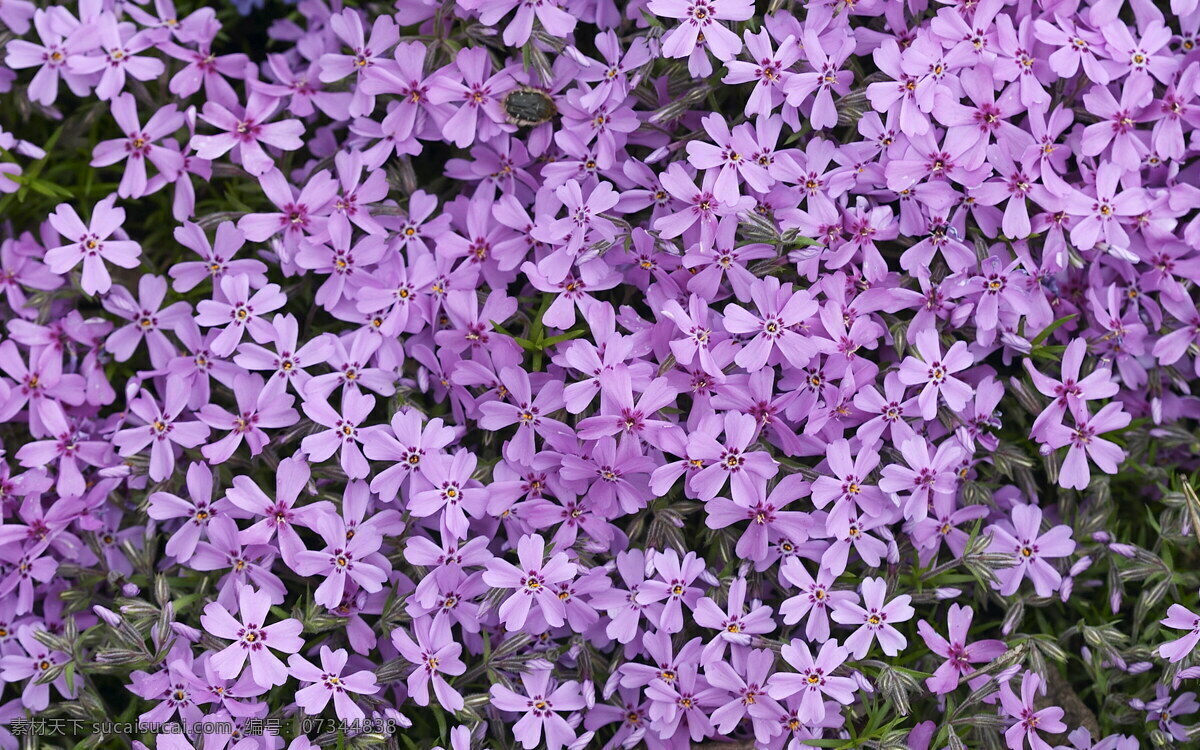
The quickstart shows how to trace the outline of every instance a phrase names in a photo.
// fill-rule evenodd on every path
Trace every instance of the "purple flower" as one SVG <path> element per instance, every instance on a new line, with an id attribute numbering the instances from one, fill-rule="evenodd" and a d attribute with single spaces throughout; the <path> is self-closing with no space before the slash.
<path id="1" fill-rule="evenodd" d="M 302 345 L 298 345 L 299 333 L 299 323 L 292 314 L 276 314 L 272 320 L 274 352 L 251 342 L 244 342 L 238 345 L 238 354 L 234 356 L 233 362 L 237 367 L 253 371 L 271 371 L 272 388 L 282 392 L 286 387 L 277 384 L 290 384 L 300 396 L 307 396 L 306 387 L 312 378 L 305 368 L 324 363 L 334 349 L 333 336 L 318 335 Z M 329 394 L 312 393 L 311 399 L 326 398 Z"/>
<path id="2" fill-rule="evenodd" d="M 447 70 L 429 82 L 428 100 L 435 105 L 445 105 L 455 101 L 460 103 L 459 108 L 442 123 L 441 132 L 447 140 L 464 149 L 477 139 L 490 140 L 509 126 L 506 122 L 500 99 L 511 80 L 507 73 L 492 74 L 492 65 L 486 49 L 479 47 L 471 47 L 456 55 L 454 63 L 455 73 Z"/>
<path id="3" fill-rule="evenodd" d="M 907 639 L 895 628 L 894 623 L 906 621 L 913 617 L 914 611 L 910 604 L 911 596 L 904 594 L 885 602 L 887 583 L 883 578 L 864 578 L 861 585 L 863 606 L 844 600 L 836 605 L 832 614 L 834 621 L 843 624 L 860 626 L 844 642 L 844 647 L 857 659 L 865 658 L 872 643 L 877 639 L 885 655 L 894 656 L 907 647 Z"/>
<path id="4" fill-rule="evenodd" d="M 358 428 L 374 408 L 376 402 L 373 397 L 355 390 L 350 390 L 344 393 L 341 411 L 332 408 L 324 398 L 314 397 L 303 402 L 302 409 L 312 421 L 328 429 L 305 437 L 301 444 L 301 450 L 317 463 L 323 462 L 340 450 L 340 464 L 347 477 L 360 480 L 369 474 L 369 466 L 359 447 L 363 439 Z"/>
<path id="5" fill-rule="evenodd" d="M 1081 367 L 1087 351 L 1087 342 L 1077 338 L 1069 344 L 1063 354 L 1061 380 L 1055 380 L 1041 373 L 1030 360 L 1026 359 L 1023 364 L 1038 391 L 1054 400 L 1038 416 L 1031 429 L 1034 434 L 1039 433 L 1043 425 L 1060 422 L 1066 412 L 1081 406 L 1085 401 L 1113 397 L 1118 391 L 1118 385 L 1111 380 L 1111 371 L 1105 367 L 1095 370 L 1084 378 L 1080 378 Z"/>
<path id="6" fill-rule="evenodd" d="M 705 45 L 722 61 L 732 60 L 741 50 L 743 44 L 736 34 L 717 21 L 723 20 L 736 21 L 747 21 L 754 13 L 753 4 L 744 0 L 651 0 L 647 7 L 651 12 L 660 17 L 680 19 L 682 24 L 669 31 L 663 40 L 663 54 L 671 58 L 688 57 L 697 46 L 702 34 Z"/>
<path id="7" fill-rule="evenodd" d="M 715 658 L 724 658 L 726 644 L 749 646 L 752 642 L 752 636 L 774 631 L 776 625 L 772 618 L 772 609 L 756 600 L 749 602 L 749 612 L 742 611 L 746 608 L 747 583 L 745 578 L 737 578 L 729 586 L 726 608 L 723 612 L 712 598 L 704 597 L 697 602 L 694 608 L 694 622 L 702 627 L 719 631 L 704 652 L 705 661 Z"/>
<path id="8" fill-rule="evenodd" d="M 817 304 L 806 291 L 793 292 L 790 284 L 782 285 L 774 276 L 761 280 L 756 280 L 750 290 L 759 314 L 755 315 L 736 304 L 728 305 L 724 311 L 724 327 L 731 333 L 754 336 L 737 354 L 735 362 L 753 373 L 780 358 L 777 354 L 798 369 L 805 367 L 821 348 L 811 339 L 794 330 L 814 315 L 818 309 Z"/>
<path id="9" fill-rule="evenodd" d="M 85 225 L 73 208 L 66 204 L 60 204 L 49 218 L 50 223 L 69 243 L 48 250 L 45 259 L 47 265 L 55 274 L 65 274 L 83 262 L 81 286 L 88 295 L 107 293 L 112 285 L 111 277 L 105 264 L 106 261 L 123 268 L 134 268 L 138 266 L 141 247 L 137 242 L 110 238 L 125 222 L 125 210 L 114 206 L 117 197 L 114 193 L 95 205 L 89 224 Z"/>
<path id="10" fill-rule="evenodd" d="M 213 300 L 201 300 L 197 306 L 196 322 L 201 326 L 210 327 L 224 326 L 210 347 L 217 356 L 227 356 L 233 353 L 247 329 L 256 342 L 262 343 L 271 342 L 274 332 L 265 318 L 266 314 L 282 307 L 286 300 L 278 285 L 269 283 L 251 294 L 249 277 L 244 275 L 222 275 L 219 285 L 220 294 Z"/>
<path id="11" fill-rule="evenodd" d="M 226 679 L 238 678 L 248 659 L 250 663 L 249 674 L 254 682 L 264 688 L 285 684 L 289 674 L 283 662 L 273 654 L 272 650 L 294 655 L 305 644 L 300 635 L 303 628 L 299 620 L 288 619 L 269 625 L 264 624 L 272 602 L 268 596 L 248 585 L 243 585 L 238 592 L 238 613 L 240 620 L 233 617 L 227 608 L 216 602 L 209 603 L 205 608 L 201 620 L 205 630 L 217 637 L 235 642 L 210 657 L 218 675 Z"/>
<path id="12" fill-rule="evenodd" d="M 1139 215 L 1145 210 L 1147 201 L 1142 191 L 1135 187 L 1117 193 L 1124 171 L 1123 167 L 1111 162 L 1104 162 L 1098 169 L 1095 177 L 1094 196 L 1079 190 L 1073 190 L 1065 197 L 1066 211 L 1071 216 L 1080 217 L 1071 230 L 1070 237 L 1072 244 L 1081 248 L 1091 249 L 1100 241 L 1123 248 L 1129 245 L 1129 235 L 1121 225 L 1121 219 Z"/>
<path id="13" fill-rule="evenodd" d="M 700 432 L 693 432 L 688 439 L 688 456 L 695 460 L 701 460 L 708 464 L 691 479 L 691 486 L 701 500 L 712 500 L 729 481 L 734 501 L 747 505 L 760 495 L 759 486 L 778 472 L 778 464 L 765 451 L 747 451 L 758 432 L 756 420 L 748 414 L 726 413 L 724 420 L 725 443 L 718 442 L 714 437 Z"/>
<path id="14" fill-rule="evenodd" d="M 321 583 L 314 592 L 313 601 L 334 610 L 340 605 L 351 581 L 369 594 L 379 591 L 387 580 L 390 566 L 382 556 L 377 554 L 383 540 L 381 535 L 365 525 L 350 530 L 340 516 L 325 512 L 307 511 L 305 519 L 315 517 L 315 529 L 326 543 L 326 548 L 320 552 L 304 550 L 295 553 L 294 560 L 288 563 L 302 576 L 321 576 Z M 243 533 L 247 539 L 256 538 L 252 527 Z M 270 534 L 269 528 L 258 533 L 259 537 Z M 282 534 L 284 528 L 289 528 L 276 523 L 277 530 Z M 255 525 L 261 527 L 268 520 Z"/>
<path id="15" fill-rule="evenodd" d="M 961 412 L 972 395 L 971 387 L 952 375 L 969 367 L 974 362 L 965 342 L 959 341 L 952 345 L 943 356 L 936 332 L 925 330 L 917 334 L 916 343 L 920 358 L 908 356 L 901 364 L 899 375 L 900 381 L 906 385 L 923 385 L 917 400 L 923 418 L 928 421 L 935 418 L 940 394 L 952 411 Z"/>
<path id="16" fill-rule="evenodd" d="M 213 471 L 203 463 L 194 462 L 189 465 L 186 475 L 188 500 L 168 492 L 157 492 L 150 495 L 147 513 L 154 520 L 165 521 L 176 518 L 183 518 L 183 522 L 167 542 L 165 552 L 183 563 L 190 559 L 203 532 L 215 517 L 226 514 L 232 506 L 224 497 L 213 501 Z"/>
<path id="17" fill-rule="evenodd" d="M 905 517 L 919 521 L 927 517 L 929 509 L 937 496 L 952 493 L 957 485 L 956 467 L 963 457 L 962 450 L 955 440 L 945 440 L 938 446 L 934 455 L 930 457 L 928 444 L 923 437 L 913 437 L 901 444 L 901 453 L 908 466 L 894 464 L 884 467 L 879 484 L 880 489 L 891 494 L 898 505 L 902 504 Z M 905 492 L 911 493 L 901 503 L 900 494 Z"/>
<path id="18" fill-rule="evenodd" d="M 573 578 L 577 571 L 576 565 L 570 562 L 565 552 L 555 552 L 549 560 L 545 560 L 545 541 L 539 534 L 522 536 L 517 545 L 520 568 L 500 558 L 494 558 L 489 562 L 483 577 L 484 582 L 494 588 L 516 590 L 500 604 L 499 616 L 508 631 L 520 630 L 525 623 L 534 604 L 549 625 L 559 628 L 565 621 L 565 606 L 552 589 L 553 585 Z"/>
<path id="19" fill-rule="evenodd" d="M 266 284 L 266 265 L 255 259 L 232 259 L 245 243 L 244 233 L 231 222 L 222 222 L 217 227 L 215 242 L 211 245 L 203 229 L 192 222 L 184 221 L 174 232 L 175 241 L 201 255 L 201 261 L 188 261 L 175 263 L 167 272 L 173 280 L 173 288 L 178 292 L 188 292 L 210 277 L 216 285 L 226 275 L 247 277 L 253 287 L 260 288 Z"/>
<path id="20" fill-rule="evenodd" d="M 464 702 L 460 693 L 450 686 L 443 675 L 457 676 L 466 672 L 466 665 L 459 659 L 463 646 L 453 640 L 449 622 L 443 618 L 420 617 L 413 621 L 413 630 L 416 637 L 415 642 L 404 629 L 398 628 L 392 632 L 392 642 L 403 657 L 416 667 L 407 678 L 408 695 L 420 706 L 429 705 L 429 688 L 431 685 L 438 704 L 444 709 L 457 712 L 463 708 Z"/>
<path id="21" fill-rule="evenodd" d="M 739 502 L 718 497 L 708 502 L 705 507 L 707 527 L 715 529 L 724 528 L 744 520 L 748 525 L 735 546 L 735 553 L 744 560 L 766 563 L 769 558 L 769 545 L 783 537 L 796 542 L 806 540 L 815 526 L 809 514 L 794 510 L 785 510 L 788 504 L 808 494 L 808 487 L 801 474 L 793 474 L 783 478 L 764 499 L 760 490 Z"/>
<path id="22" fill-rule="evenodd" d="M 682 608 L 685 604 L 690 610 L 695 608 L 703 590 L 691 584 L 704 570 L 704 561 L 689 551 L 681 560 L 676 550 L 670 549 L 654 555 L 651 561 L 657 578 L 645 580 L 639 587 L 637 599 L 640 604 L 645 605 L 666 601 L 657 625 L 665 633 L 676 633 L 681 631 L 684 625 Z"/>
<path id="23" fill-rule="evenodd" d="M 247 476 L 238 476 L 233 478 L 233 487 L 227 491 L 226 499 L 238 508 L 255 516 L 264 516 L 261 520 L 241 532 L 243 542 L 249 544 L 266 544 L 278 533 L 278 545 L 285 562 L 295 566 L 298 554 L 307 551 L 295 528 L 296 524 L 315 530 L 321 518 L 328 516 L 333 512 L 333 505 L 325 500 L 303 506 L 296 505 L 298 497 L 312 476 L 307 463 L 301 459 L 289 458 L 280 462 L 276 472 L 276 496 L 272 500 Z"/>
<path id="24" fill-rule="evenodd" d="M 164 277 L 146 274 L 141 277 L 138 284 L 138 299 L 134 298 L 124 287 L 116 286 L 103 301 L 105 309 L 131 322 L 109 334 L 104 346 L 112 353 L 117 361 L 127 361 L 142 341 L 146 342 L 154 367 L 163 367 L 175 354 L 175 349 L 166 334 L 191 314 L 186 302 L 178 302 L 162 307 L 167 291 L 167 283 Z"/>
<path id="25" fill-rule="evenodd" d="M 844 663 L 848 656 L 847 650 L 834 640 L 824 641 L 815 659 L 807 644 L 797 638 L 782 647 L 781 653 L 784 660 L 795 669 L 796 673 L 778 672 L 771 676 L 767 686 L 768 695 L 778 701 L 800 694 L 800 700 L 797 710 L 797 718 L 802 724 L 809 726 L 821 723 L 826 716 L 827 708 L 824 700 L 826 696 L 844 705 L 849 705 L 854 699 L 853 695 L 857 688 L 855 681 L 849 677 L 833 675 L 834 671 Z"/>
<path id="26" fill-rule="evenodd" d="M 756 649 L 749 652 L 743 672 L 745 678 L 728 663 L 720 661 L 713 661 L 705 664 L 704 677 L 713 688 L 726 691 L 731 697 L 728 701 L 713 711 L 710 718 L 715 728 L 721 733 L 728 734 L 747 717 L 751 719 L 756 739 L 761 743 L 767 743 L 774 732 L 772 721 L 775 713 L 781 710 L 772 698 L 766 694 L 767 680 L 773 669 L 775 657 L 770 650 Z"/>
<path id="27" fill-rule="evenodd" d="M 527 750 L 540 746 L 553 750 L 558 750 L 574 741 L 576 736 L 571 726 L 558 712 L 579 710 L 585 707 L 578 682 L 568 681 L 552 687 L 550 669 L 522 672 L 521 679 L 525 694 L 518 693 L 500 684 L 493 684 L 490 690 L 491 702 L 498 710 L 524 714 L 512 727 L 513 736 Z"/>
<path id="28" fill-rule="evenodd" d="M 388 62 L 383 56 L 395 45 L 399 38 L 399 32 L 393 19 L 387 15 L 377 16 L 368 41 L 359 12 L 348 9 L 331 15 L 329 21 L 330 27 L 340 40 L 352 48 L 353 55 L 329 53 L 320 56 L 320 80 L 329 84 L 355 74 L 360 84 L 374 65 Z M 370 115 L 375 107 L 375 98 L 359 85 L 353 87 L 353 93 L 347 112 L 353 117 Z"/>
<path id="29" fill-rule="evenodd" d="M 363 719 L 365 715 L 361 708 L 351 699 L 350 694 L 376 694 L 380 689 L 374 674 L 368 670 L 362 670 L 349 675 L 344 674 L 349 656 L 345 649 L 333 650 L 322 644 L 320 651 L 321 664 L 319 668 L 298 654 L 292 653 L 287 660 L 290 674 L 302 682 L 314 683 L 295 692 L 295 702 L 309 715 L 319 715 L 332 698 L 337 717 L 344 721 Z M 252 667 L 255 652 L 251 652 Z"/>
<path id="30" fill-rule="evenodd" d="M 530 378 L 522 368 L 507 367 L 500 370 L 500 379 L 508 389 L 509 403 L 501 401 L 487 401 L 480 406 L 482 416 L 479 421 L 480 427 L 486 430 L 497 430 L 513 424 L 517 424 L 517 431 L 511 442 L 516 455 L 529 456 L 534 455 L 535 433 L 551 444 L 570 436 L 572 431 L 563 423 L 547 416 L 562 407 L 562 390 L 561 381 L 551 380 L 533 396 Z"/>
<path id="31" fill-rule="evenodd" d="M 535 17 L 547 34 L 560 38 L 567 37 L 575 28 L 576 18 L 552 0 L 541 0 L 537 2 L 527 2 L 523 0 L 502 0 L 483 3 L 472 0 L 472 2 L 464 3 L 464 7 L 480 12 L 479 21 L 488 26 L 496 26 L 506 14 L 515 7 L 517 11 L 509 25 L 505 28 L 502 38 L 506 46 L 519 47 L 527 42 L 531 36 Z"/>
<path id="32" fill-rule="evenodd" d="M 999 554 L 1012 554 L 1014 562 L 1012 567 L 996 570 L 999 592 L 1006 597 L 1013 594 L 1027 576 L 1031 579 L 1039 596 L 1050 596 L 1060 585 L 1062 578 L 1048 560 L 1068 556 L 1074 552 L 1076 544 L 1071 538 L 1071 529 L 1065 525 L 1055 526 L 1045 533 L 1041 533 L 1042 509 L 1033 505 L 1015 504 L 1012 509 L 1012 519 L 988 527 L 987 532 L 992 535 L 992 543 L 989 550 Z"/>
<path id="33" fill-rule="evenodd" d="M 807 569 L 799 559 L 792 557 L 784 560 L 780 568 L 782 579 L 801 589 L 797 595 L 787 599 L 780 605 L 779 610 L 786 624 L 793 625 L 806 618 L 805 635 L 809 640 L 820 643 L 827 641 L 830 635 L 829 612 L 854 599 L 856 594 L 846 591 L 830 590 L 836 577 L 829 569 L 823 566 L 819 567 L 816 578 L 810 575 Z"/>
<path id="34" fill-rule="evenodd" d="M 721 695 L 721 691 L 710 686 L 694 664 L 680 665 L 676 679 L 670 681 L 656 680 L 648 685 L 645 692 L 650 704 L 648 712 L 651 719 L 657 726 L 658 734 L 661 739 L 668 739 L 682 735 L 689 736 L 694 742 L 712 734 L 714 729 L 706 709 L 716 705 Z"/>
<path id="35" fill-rule="evenodd" d="M 73 73 L 67 62 L 76 56 L 75 50 L 81 49 L 83 45 L 71 47 L 67 35 L 57 28 L 53 16 L 44 9 L 40 8 L 32 11 L 33 21 L 41 44 L 19 39 L 11 40 L 6 46 L 6 65 L 16 70 L 38 67 L 37 71 L 29 85 L 29 98 L 45 106 L 53 105 L 57 99 L 60 75 L 67 82 L 73 93 L 81 94 L 87 91 L 90 75 Z M 19 9 L 33 4 L 18 0 L 14 3 L 6 3 L 0 13 L 6 15 L 12 12 L 9 7 Z M 23 34 L 28 30 L 27 19 L 25 23 L 5 23 L 19 34 Z"/>
<path id="36" fill-rule="evenodd" d="M 1155 687 L 1156 700 L 1143 703 L 1139 698 L 1129 701 L 1132 707 L 1146 712 L 1146 721 L 1157 722 L 1159 729 L 1179 742 L 1186 742 L 1189 738 L 1189 727 L 1182 724 L 1177 718 L 1195 713 L 1200 707 L 1194 692 L 1185 692 L 1172 699 L 1169 686 L 1159 684 Z"/>
<path id="37" fill-rule="evenodd" d="M 1022 750 L 1024 740 L 1028 742 L 1031 750 L 1050 750 L 1051 746 L 1038 734 L 1039 731 L 1055 734 L 1065 731 L 1067 727 L 1061 720 L 1064 714 L 1063 709 L 1052 706 L 1038 710 L 1035 705 L 1035 696 L 1041 680 L 1036 672 L 1028 671 L 1022 676 L 1021 697 L 1017 697 L 1007 681 L 1002 684 L 1000 690 L 1000 700 L 1003 712 L 1017 722 L 1005 732 L 1005 738 L 1010 750 Z"/>
<path id="38" fill-rule="evenodd" d="M 185 448 L 195 448 L 207 440 L 210 431 L 208 426 L 201 421 L 180 419 L 187 404 L 187 395 L 180 380 L 169 380 L 167 382 L 167 393 L 160 406 L 148 392 L 143 391 L 140 396 L 130 402 L 130 410 L 137 419 L 142 422 L 142 426 L 126 428 L 115 433 L 112 439 L 120 454 L 127 457 L 138 454 L 149 445 L 151 449 L 149 475 L 155 481 L 163 481 L 172 474 L 175 464 L 175 445 Z"/>
<path id="39" fill-rule="evenodd" d="M 632 373 L 625 366 L 618 366 L 596 376 L 608 406 L 599 413 L 581 420 L 578 425 L 578 436 L 585 440 L 594 441 L 617 433 L 621 434 L 621 447 L 631 446 L 635 452 L 641 453 L 640 440 L 663 450 L 682 438 L 677 426 L 667 420 L 654 418 L 661 409 L 674 402 L 679 393 L 666 378 L 656 378 L 644 386 L 638 399 L 634 402 Z"/>
<path id="40" fill-rule="evenodd" d="M 167 181 L 174 181 L 183 166 L 183 157 L 178 151 L 153 143 L 179 130 L 184 125 L 184 117 L 175 106 L 164 107 L 151 116 L 144 127 L 140 125 L 134 97 L 126 92 L 115 97 L 112 102 L 112 114 L 126 137 L 101 142 L 94 148 L 91 166 L 97 167 L 110 165 L 122 160 L 128 161 L 117 194 L 122 198 L 139 198 L 147 193 L 146 161 L 152 162 Z"/>
<path id="41" fill-rule="evenodd" d="M 323 256 L 320 249 L 309 247 L 316 237 L 328 236 L 317 231 L 326 227 L 324 216 L 329 213 L 337 193 L 338 184 L 327 170 L 322 170 L 311 178 L 297 194 L 278 169 L 271 169 L 258 178 L 264 192 L 279 211 L 247 214 L 238 220 L 238 227 L 250 241 L 261 242 L 281 232 L 286 250 L 295 256 L 297 264 L 307 268 L 323 268 L 332 263 L 332 259 L 325 256 L 350 253 L 350 229 L 344 222 L 337 222 L 335 226 L 339 233 L 334 242 L 335 250 L 331 251 L 327 248 Z M 358 243 L 366 256 L 378 260 L 377 240 L 369 237 Z M 299 252 L 302 247 L 306 248 L 305 260 L 302 264 Z"/>
<path id="42" fill-rule="evenodd" d="M 950 606 L 948 618 L 949 624 L 948 639 L 941 636 L 923 619 L 918 622 L 918 630 L 930 650 L 945 660 L 925 682 L 926 686 L 936 694 L 941 695 L 949 693 L 956 689 L 961 678 L 969 675 L 976 670 L 971 664 L 990 662 L 1002 655 L 1008 648 L 1003 641 L 988 639 L 967 643 L 968 632 L 972 623 L 973 611 L 971 607 L 962 607 L 956 603 Z M 983 679 L 968 680 L 972 689 L 977 688 Z"/>
<path id="43" fill-rule="evenodd" d="M 460 539 L 468 538 L 469 525 L 466 513 L 476 518 L 483 517 L 489 491 L 471 479 L 477 463 L 474 453 L 464 449 L 460 449 L 451 456 L 439 455 L 431 456 L 429 461 L 422 466 L 422 473 L 432 488 L 414 493 L 408 503 L 408 509 L 415 517 L 424 518 L 438 514 L 449 533 Z"/>
<path id="44" fill-rule="evenodd" d="M 1132 419 L 1131 415 L 1124 411 L 1121 402 L 1112 402 L 1102 407 L 1094 416 L 1090 416 L 1086 407 L 1081 403 L 1071 409 L 1076 424 L 1073 429 L 1061 424 L 1050 424 L 1045 426 L 1044 433 L 1047 446 L 1054 449 L 1070 445 L 1059 471 L 1059 486 L 1081 490 L 1086 489 L 1090 480 L 1088 457 L 1102 471 L 1108 474 L 1116 474 L 1125 458 L 1125 452 L 1116 444 L 1098 435 L 1127 427 Z"/>
<path id="45" fill-rule="evenodd" d="M 65 674 L 60 674 L 50 682 L 40 682 L 41 675 L 52 668 L 66 664 L 71 658 L 65 652 L 51 650 L 36 639 L 34 633 L 45 628 L 40 623 L 22 625 L 16 634 L 20 650 L 9 648 L 0 659 L 0 678 L 9 683 L 14 683 L 21 680 L 28 680 L 22 692 L 21 702 L 29 711 L 38 712 L 48 708 L 51 683 L 64 698 L 70 699 L 75 697 L 76 691 L 68 687 Z"/>
<path id="46" fill-rule="evenodd" d="M 810 118 L 814 129 L 832 128 L 837 124 L 838 114 L 833 101 L 833 93 L 843 96 L 848 93 L 853 73 L 842 68 L 847 59 L 855 49 L 849 38 L 844 38 L 834 47 L 833 40 L 829 40 L 831 53 L 822 45 L 821 37 L 809 29 L 805 33 L 802 50 L 813 71 L 794 74 L 784 85 L 788 106 L 799 107 L 815 91 L 817 95 L 812 106 Z"/>
<path id="47" fill-rule="evenodd" d="M 383 502 L 389 502 L 398 497 L 402 486 L 409 478 L 424 470 L 426 457 L 437 454 L 454 440 L 454 430 L 445 426 L 442 419 L 436 417 L 425 424 L 420 412 L 410 409 L 397 411 L 391 418 L 390 426 L 380 426 L 364 435 L 364 451 L 367 457 L 374 460 L 394 463 L 372 478 L 371 491 L 379 495 Z"/>
<path id="48" fill-rule="evenodd" d="M 711 170 L 705 173 L 702 183 L 703 187 L 699 189 L 682 165 L 675 161 L 659 177 L 663 188 L 677 201 L 686 204 L 684 208 L 672 214 L 661 216 L 654 221 L 654 227 L 664 239 L 669 239 L 681 236 L 699 222 L 699 239 L 701 248 L 712 248 L 719 218 L 739 213 L 748 198 L 744 196 L 736 203 L 728 204 L 718 199 L 714 193 L 717 173 Z"/>
<path id="49" fill-rule="evenodd" d="M 227 571 L 219 581 L 217 602 L 228 608 L 235 606 L 237 595 L 242 585 L 253 584 L 269 596 L 273 604 L 283 604 L 287 589 L 281 580 L 269 570 L 277 556 L 274 548 L 262 545 L 244 544 L 237 526 L 230 513 L 235 512 L 228 500 L 223 497 L 219 502 L 223 502 L 228 512 L 210 518 L 207 525 L 208 541 L 199 542 L 189 562 L 190 567 L 202 571 Z"/>
<path id="50" fill-rule="evenodd" d="M 224 132 L 217 135 L 193 135 L 191 144 L 200 159 L 217 159 L 232 151 L 232 158 L 254 176 L 263 176 L 274 168 L 274 159 L 263 149 L 263 143 L 288 152 L 303 147 L 304 127 L 300 120 L 293 119 L 276 122 L 268 122 L 278 110 L 279 99 L 251 90 L 244 109 L 233 104 L 236 113 L 224 105 L 212 100 L 206 102 L 200 118 Z"/>
<path id="51" fill-rule="evenodd" d="M 1161 624 L 1171 628 L 1189 631 L 1181 637 L 1159 645 L 1156 650 L 1157 654 L 1173 663 L 1181 661 L 1192 653 L 1200 639 L 1200 617 L 1187 608 L 1177 603 L 1172 603 L 1168 610 L 1167 617 L 1162 620 Z"/>
<path id="52" fill-rule="evenodd" d="M 243 442 L 247 443 L 251 455 L 258 455 L 271 441 L 264 428 L 269 429 L 291 426 L 299 420 L 299 416 L 292 406 L 294 399 L 279 387 L 265 386 L 262 378 L 256 375 L 238 374 L 234 380 L 235 410 L 231 412 L 221 406 L 209 403 L 202 406 L 198 413 L 199 420 L 214 430 L 228 432 L 225 436 L 203 447 L 200 452 L 208 462 L 215 464 L 225 463 Z"/>
<path id="53" fill-rule="evenodd" d="M 16 457 L 22 466 L 28 468 L 46 467 L 57 462 L 57 479 L 55 487 L 59 495 L 65 497 L 77 497 L 86 494 L 87 483 L 81 471 L 81 463 L 95 467 L 102 467 L 109 463 L 111 454 L 108 444 L 103 441 L 86 439 L 87 435 L 79 429 L 56 402 L 48 402 L 42 413 L 43 424 L 48 433 L 49 439 L 28 442 L 16 451 Z"/>
<path id="54" fill-rule="evenodd" d="M 76 75 L 91 75 L 99 73 L 100 77 L 95 89 L 96 96 L 102 100 L 111 100 L 123 90 L 128 75 L 140 81 L 148 81 L 160 76 L 166 68 L 161 60 L 138 55 L 156 43 L 156 34 L 150 30 L 135 31 L 133 24 L 120 24 L 115 14 L 102 11 L 95 19 L 78 27 L 69 37 L 67 44 L 74 49 L 94 51 L 99 54 L 73 55 L 67 59 L 68 69 Z"/>

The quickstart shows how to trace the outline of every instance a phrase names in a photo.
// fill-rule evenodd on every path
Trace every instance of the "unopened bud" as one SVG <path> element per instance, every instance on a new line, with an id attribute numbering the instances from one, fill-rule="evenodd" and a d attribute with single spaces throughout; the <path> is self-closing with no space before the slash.
<path id="1" fill-rule="evenodd" d="M 101 620 L 110 627 L 119 627 L 122 621 L 120 615 L 100 605 L 96 605 L 92 607 L 93 613 Z"/>

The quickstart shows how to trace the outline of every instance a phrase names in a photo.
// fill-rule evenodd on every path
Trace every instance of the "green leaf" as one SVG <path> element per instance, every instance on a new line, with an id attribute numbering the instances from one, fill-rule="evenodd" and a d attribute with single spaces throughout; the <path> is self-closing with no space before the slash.
<path id="1" fill-rule="evenodd" d="M 551 337 L 542 341 L 542 350 L 547 349 L 560 343 L 578 338 L 584 335 L 585 331 L 581 329 L 577 329 L 566 333 Z"/>
<path id="2" fill-rule="evenodd" d="M 1030 343 L 1035 347 L 1039 345 L 1044 341 L 1056 330 L 1078 316 L 1074 313 L 1058 319 L 1054 321 L 1039 333 Z"/>

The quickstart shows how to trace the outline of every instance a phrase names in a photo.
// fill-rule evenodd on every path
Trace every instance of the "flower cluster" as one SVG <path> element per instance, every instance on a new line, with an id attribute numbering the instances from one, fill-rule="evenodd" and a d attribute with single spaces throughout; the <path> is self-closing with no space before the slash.
<path id="1" fill-rule="evenodd" d="M 763 750 L 804 747 L 1114 749 L 1194 743 L 1195 695 L 1182 687 L 1200 676 L 1200 504 L 1193 475 L 1200 469 L 1200 5 L 1194 0 L 883 2 L 704 0 L 477 0 L 280 3 L 0 2 L 0 440 L 0 680 L 4 718 L 184 721 L 184 732 L 139 737 L 151 747 L 278 750 L 386 742 L 394 747 L 682 749 L 718 737 Z M 259 732 L 262 720 L 308 716 L 341 719 L 340 730 Z"/>

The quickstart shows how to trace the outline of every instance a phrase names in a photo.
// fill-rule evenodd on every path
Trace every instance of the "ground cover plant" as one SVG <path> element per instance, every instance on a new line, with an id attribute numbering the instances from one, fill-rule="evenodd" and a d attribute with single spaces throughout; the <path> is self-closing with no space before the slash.
<path id="1" fill-rule="evenodd" d="M 403 0 L 393 3 L 0 0 L 0 747 L 304 750 L 308 748 L 979 748 L 1105 750 L 1195 746 L 1199 735 L 1200 441 L 1200 7 L 1196 0 L 839 0 Z"/>

